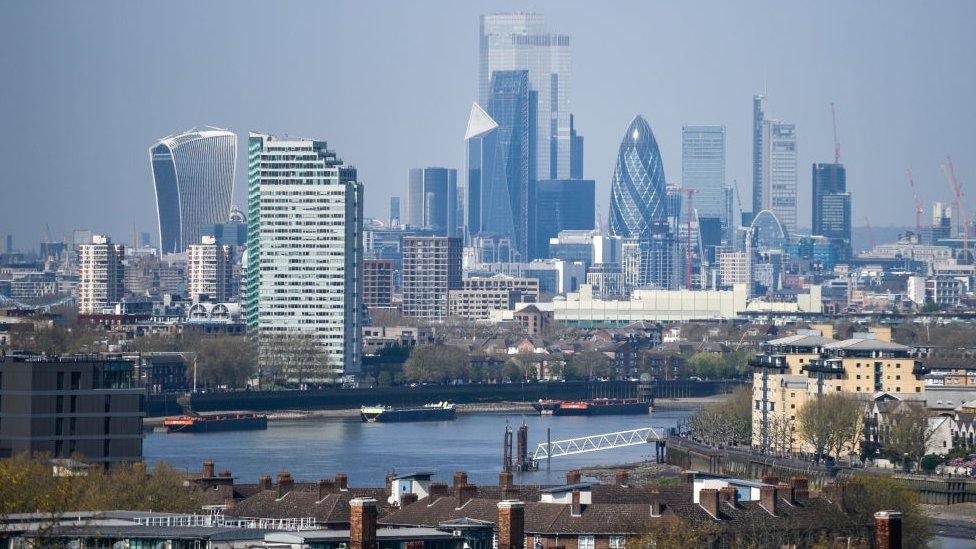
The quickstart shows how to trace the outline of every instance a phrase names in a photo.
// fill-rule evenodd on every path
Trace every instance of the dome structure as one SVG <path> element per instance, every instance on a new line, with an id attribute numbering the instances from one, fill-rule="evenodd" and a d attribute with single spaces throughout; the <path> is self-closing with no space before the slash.
<path id="1" fill-rule="evenodd" d="M 609 219 L 611 235 L 633 238 L 646 237 L 652 233 L 652 227 L 666 221 L 666 187 L 663 164 L 657 142 L 648 123 L 642 116 L 637 115 L 628 127 L 621 142 L 611 184 L 610 211 Z"/>

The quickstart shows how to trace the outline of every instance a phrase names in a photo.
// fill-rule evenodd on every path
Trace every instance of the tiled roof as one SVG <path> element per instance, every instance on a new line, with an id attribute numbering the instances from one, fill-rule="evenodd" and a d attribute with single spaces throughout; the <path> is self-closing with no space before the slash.
<path id="1" fill-rule="evenodd" d="M 344 524 L 349 522 L 349 500 L 359 497 L 375 498 L 380 505 L 385 505 L 388 493 L 385 488 L 351 488 L 345 491 L 330 493 L 320 500 L 317 491 L 307 491 L 295 488 L 280 498 L 276 489 L 262 491 L 237 502 L 233 508 L 227 509 L 226 514 L 230 516 L 270 518 L 295 518 L 314 517 L 319 524 Z"/>

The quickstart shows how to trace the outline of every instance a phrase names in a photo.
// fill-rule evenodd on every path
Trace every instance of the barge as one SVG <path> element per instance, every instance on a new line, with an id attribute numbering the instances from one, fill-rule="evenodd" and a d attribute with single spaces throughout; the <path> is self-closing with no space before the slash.
<path id="1" fill-rule="evenodd" d="M 445 402 L 439 402 L 416 407 L 410 407 L 398 408 L 380 405 L 361 407 L 361 418 L 363 422 L 372 423 L 427 421 L 448 421 L 456 419 L 456 408 L 453 403 Z"/>
<path id="2" fill-rule="evenodd" d="M 533 404 L 534 409 L 545 415 L 562 416 L 622 415 L 643 414 L 650 413 L 651 409 L 649 403 L 637 398 L 620 399 L 616 398 L 596 398 L 587 400 L 574 401 L 554 400 L 541 400 Z"/>
<path id="3" fill-rule="evenodd" d="M 267 430 L 267 416 L 258 414 L 254 412 L 227 412 L 220 413 L 193 415 L 187 415 L 165 419 L 163 423 L 168 433 L 200 433 L 245 430 Z"/>

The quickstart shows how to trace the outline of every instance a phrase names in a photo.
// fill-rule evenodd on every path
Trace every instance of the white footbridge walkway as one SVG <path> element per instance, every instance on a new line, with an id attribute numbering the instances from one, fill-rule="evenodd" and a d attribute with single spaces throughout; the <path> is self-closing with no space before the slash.
<path id="1" fill-rule="evenodd" d="M 654 443 L 656 447 L 657 462 L 663 461 L 664 453 L 664 447 L 667 437 L 663 432 L 650 427 L 586 436 L 577 438 L 545 442 L 539 444 L 532 458 L 536 463 L 553 458 L 584 453 L 645 444 Z"/>

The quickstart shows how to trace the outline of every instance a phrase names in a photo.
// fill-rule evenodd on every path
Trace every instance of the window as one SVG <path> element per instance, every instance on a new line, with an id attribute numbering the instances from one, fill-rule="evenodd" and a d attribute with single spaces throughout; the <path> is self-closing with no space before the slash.
<path id="1" fill-rule="evenodd" d="M 57 375 L 57 382 L 56 387 L 59 391 L 64 389 L 64 372 L 58 372 Z"/>
<path id="2" fill-rule="evenodd" d="M 70 386 L 72 390 L 78 390 L 80 387 L 81 372 L 71 372 L 71 386 Z"/>
<path id="3" fill-rule="evenodd" d="M 624 549 L 626 542 L 626 538 L 622 536 L 610 536 L 609 541 L 609 549 Z"/>
<path id="4" fill-rule="evenodd" d="M 590 535 L 582 535 L 578 537 L 578 549 L 595 549 L 595 543 L 594 536 Z"/>

